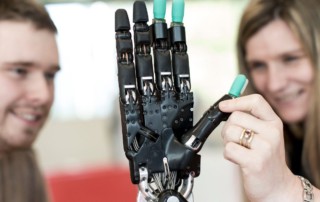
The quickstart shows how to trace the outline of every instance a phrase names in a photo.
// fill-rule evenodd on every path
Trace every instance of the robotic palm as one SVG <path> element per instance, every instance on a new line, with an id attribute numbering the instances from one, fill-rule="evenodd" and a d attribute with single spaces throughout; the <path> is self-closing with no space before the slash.
<path id="1" fill-rule="evenodd" d="M 138 184 L 139 190 L 137 201 L 142 202 L 178 202 L 193 201 L 193 179 L 200 175 L 201 157 L 198 153 L 209 135 L 220 123 L 228 118 L 230 114 L 221 112 L 218 107 L 218 103 L 223 100 L 236 98 L 241 94 L 247 81 L 243 75 L 239 75 L 234 82 L 229 93 L 225 95 L 206 111 L 201 119 L 193 127 L 193 94 L 191 90 L 191 84 L 185 32 L 185 28 L 182 21 L 184 13 L 184 0 L 173 0 L 172 13 L 172 21 L 168 29 L 165 18 L 166 0 L 154 0 L 154 18 L 150 27 L 145 1 L 135 1 L 133 8 L 133 30 L 134 40 L 132 41 L 129 19 L 126 10 L 118 9 L 115 14 L 115 23 L 117 58 L 120 99 L 119 98 L 124 150 L 130 166 L 131 180 L 133 184 Z"/>

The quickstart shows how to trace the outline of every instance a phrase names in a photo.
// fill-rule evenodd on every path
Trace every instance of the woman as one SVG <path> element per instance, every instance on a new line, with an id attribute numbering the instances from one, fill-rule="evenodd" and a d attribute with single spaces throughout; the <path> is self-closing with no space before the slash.
<path id="1" fill-rule="evenodd" d="M 46 189 L 32 146 L 47 118 L 53 102 L 54 86 L 54 75 L 59 69 L 58 62 L 58 53 L 56 41 L 56 35 L 57 31 L 55 26 L 44 7 L 32 0 L 0 0 L 0 7 L 0 116 L 0 201 L 5 202 L 46 202 L 48 199 Z"/>
<path id="2" fill-rule="evenodd" d="M 320 201 L 320 146 L 320 141 L 319 72 L 320 64 L 319 60 L 320 48 L 320 3 L 316 0 L 252 0 L 244 11 L 241 21 L 238 35 L 237 48 L 240 72 L 246 74 L 249 80 L 249 85 L 247 89 L 248 96 L 244 96 L 238 99 L 222 102 L 219 107 L 222 111 L 233 112 L 223 128 L 222 135 L 225 145 L 225 158 L 239 165 L 241 169 L 245 192 L 250 201 L 307 201 L 314 197 L 315 201 Z"/>

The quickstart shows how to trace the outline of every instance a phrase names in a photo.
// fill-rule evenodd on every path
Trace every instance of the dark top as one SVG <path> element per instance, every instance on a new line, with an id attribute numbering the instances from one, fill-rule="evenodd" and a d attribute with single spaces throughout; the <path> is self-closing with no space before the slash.
<path id="1" fill-rule="evenodd" d="M 285 147 L 287 158 L 287 162 L 290 169 L 295 175 L 300 175 L 306 177 L 302 165 L 302 158 L 303 142 L 303 138 L 300 138 L 295 135 L 294 134 L 287 125 L 284 125 L 285 137 L 284 135 L 285 141 Z"/>

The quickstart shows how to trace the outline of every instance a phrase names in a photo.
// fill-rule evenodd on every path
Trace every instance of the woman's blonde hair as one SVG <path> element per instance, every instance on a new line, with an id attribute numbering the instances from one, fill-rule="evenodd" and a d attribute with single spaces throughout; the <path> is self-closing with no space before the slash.
<path id="1" fill-rule="evenodd" d="M 241 19 L 238 33 L 237 44 L 237 48 L 238 64 L 240 72 L 246 74 L 248 77 L 249 81 L 252 81 L 247 67 L 246 58 L 246 43 L 254 34 L 270 22 L 276 19 L 280 19 L 286 22 L 293 32 L 298 38 L 303 46 L 304 50 L 310 58 L 311 61 L 316 71 L 313 93 L 308 116 L 304 123 L 304 128 L 305 130 L 303 136 L 304 141 L 302 155 L 302 163 L 304 172 L 317 187 L 320 187 L 320 110 L 319 106 L 320 102 L 319 94 L 320 78 L 319 74 L 320 66 L 319 58 L 320 48 L 320 5 L 319 0 L 252 0 L 246 8 Z M 248 86 L 246 93 L 258 93 L 253 86 L 253 82 L 248 82 L 252 84 Z"/>

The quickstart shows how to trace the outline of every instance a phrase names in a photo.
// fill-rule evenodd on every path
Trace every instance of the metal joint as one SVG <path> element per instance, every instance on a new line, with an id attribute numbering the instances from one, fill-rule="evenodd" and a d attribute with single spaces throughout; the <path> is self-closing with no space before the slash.
<path id="1" fill-rule="evenodd" d="M 195 136 L 193 134 L 185 144 L 185 146 L 193 150 L 193 151 L 197 151 L 200 147 L 202 144 L 202 142 Z"/>
<path id="2" fill-rule="evenodd" d="M 130 103 L 136 103 L 137 99 L 137 97 L 136 92 L 134 88 L 136 86 L 132 85 L 126 85 L 124 86 L 125 90 L 125 99 L 127 104 Z"/>
<path id="3" fill-rule="evenodd" d="M 162 77 L 162 90 L 171 90 L 173 86 L 172 84 L 172 80 L 169 76 L 166 76 Z"/>

